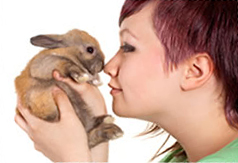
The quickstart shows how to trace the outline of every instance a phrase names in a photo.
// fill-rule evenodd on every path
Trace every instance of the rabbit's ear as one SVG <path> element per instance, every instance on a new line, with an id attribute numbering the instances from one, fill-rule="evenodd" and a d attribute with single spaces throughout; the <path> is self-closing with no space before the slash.
<path id="1" fill-rule="evenodd" d="M 33 44 L 33 45 L 42 47 L 47 48 L 57 48 L 66 47 L 66 45 L 64 43 L 61 35 L 37 35 L 39 36 L 32 37 L 30 40 L 31 44 Z"/>

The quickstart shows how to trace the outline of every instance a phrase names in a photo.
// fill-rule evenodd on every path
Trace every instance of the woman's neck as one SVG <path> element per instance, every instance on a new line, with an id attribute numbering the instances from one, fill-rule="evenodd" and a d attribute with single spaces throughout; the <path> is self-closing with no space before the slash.
<path id="1" fill-rule="evenodd" d="M 198 161 L 204 157 L 216 152 L 237 138 L 238 138 L 238 131 L 236 130 L 227 123 L 223 108 L 218 106 L 216 102 L 211 103 L 208 99 L 204 101 L 201 101 L 194 106 L 194 102 L 190 107 L 189 101 L 185 106 L 179 105 L 176 109 L 181 111 L 174 113 L 174 112 L 169 115 L 160 115 L 156 117 L 157 121 L 155 121 L 158 125 L 164 129 L 174 137 L 175 137 L 182 146 L 186 152 L 188 157 L 189 161 L 193 162 Z M 168 120 L 168 116 L 170 120 Z"/>

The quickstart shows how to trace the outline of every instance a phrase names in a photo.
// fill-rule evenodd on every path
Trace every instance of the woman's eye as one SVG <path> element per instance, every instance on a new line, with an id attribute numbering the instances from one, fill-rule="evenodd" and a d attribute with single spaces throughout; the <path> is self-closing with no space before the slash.
<path id="1" fill-rule="evenodd" d="M 122 49 L 124 53 L 125 51 L 126 53 L 129 52 L 134 52 L 135 51 L 135 47 L 126 43 L 119 48 Z"/>

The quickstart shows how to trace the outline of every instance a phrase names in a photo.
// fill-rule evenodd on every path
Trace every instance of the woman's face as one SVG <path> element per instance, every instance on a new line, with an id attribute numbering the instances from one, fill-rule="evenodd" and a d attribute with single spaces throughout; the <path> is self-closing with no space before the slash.
<path id="1" fill-rule="evenodd" d="M 137 13 L 127 18 L 122 22 L 120 30 L 120 39 L 121 47 L 117 53 L 108 63 L 105 67 L 105 72 L 111 76 L 111 80 L 109 85 L 112 89 L 111 93 L 113 97 L 113 111 L 119 116 L 138 118 L 147 120 L 163 111 L 168 103 L 170 103 L 173 93 L 174 88 L 177 87 L 175 80 L 176 76 L 175 72 L 169 73 L 164 73 L 164 58 L 165 52 L 163 47 L 157 37 L 154 30 L 152 21 L 153 3 L 150 3 Z"/>

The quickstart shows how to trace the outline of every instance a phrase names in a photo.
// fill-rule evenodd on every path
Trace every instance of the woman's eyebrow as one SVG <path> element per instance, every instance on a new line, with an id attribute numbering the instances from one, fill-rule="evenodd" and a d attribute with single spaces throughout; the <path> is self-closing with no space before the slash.
<path id="1" fill-rule="evenodd" d="M 132 33 L 134 32 L 132 32 L 127 28 L 124 29 L 120 31 L 120 34 L 121 38 L 124 33 L 129 33 L 130 35 L 136 39 L 138 39 L 138 37 L 134 34 Z"/>

